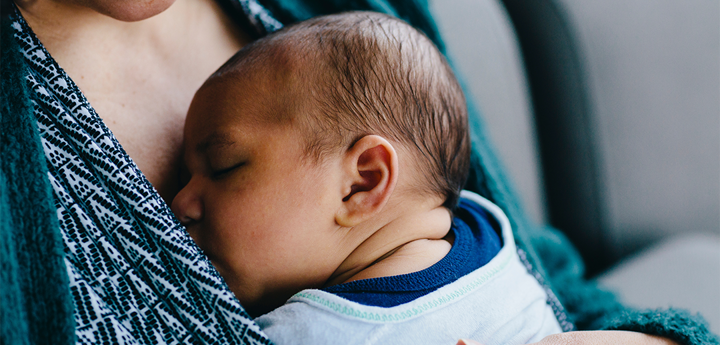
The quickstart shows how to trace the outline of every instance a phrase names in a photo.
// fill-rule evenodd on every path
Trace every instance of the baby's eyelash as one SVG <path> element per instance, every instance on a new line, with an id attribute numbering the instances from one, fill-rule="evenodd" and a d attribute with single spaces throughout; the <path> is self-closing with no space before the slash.
<path id="1" fill-rule="evenodd" d="M 227 168 L 222 169 L 215 171 L 211 173 L 212 178 L 219 178 L 228 173 L 236 169 L 245 165 L 245 162 L 241 162 L 239 163 L 234 165 Z"/>

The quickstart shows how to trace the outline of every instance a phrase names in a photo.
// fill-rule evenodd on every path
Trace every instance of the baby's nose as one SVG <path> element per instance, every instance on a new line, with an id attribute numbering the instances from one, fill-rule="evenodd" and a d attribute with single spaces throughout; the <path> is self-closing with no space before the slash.
<path id="1" fill-rule="evenodd" d="M 186 186 L 186 187 L 181 190 L 172 201 L 171 209 L 182 225 L 186 226 L 190 224 L 201 220 L 203 214 L 202 203 L 199 197 Z"/>

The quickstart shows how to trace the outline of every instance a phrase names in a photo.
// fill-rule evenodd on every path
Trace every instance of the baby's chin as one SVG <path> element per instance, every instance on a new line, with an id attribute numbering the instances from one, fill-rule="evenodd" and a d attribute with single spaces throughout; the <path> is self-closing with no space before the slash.
<path id="1" fill-rule="evenodd" d="M 217 267 L 219 272 L 225 279 L 230 289 L 249 315 L 254 318 L 267 313 L 281 306 L 294 294 L 299 291 L 281 291 L 275 286 L 263 287 L 262 284 L 242 284 L 247 280 L 235 275 L 226 275 L 221 268 Z M 248 279 L 256 283 L 258 279 Z"/>
<path id="2" fill-rule="evenodd" d="M 294 293 L 285 296 L 269 295 L 265 295 L 260 297 L 250 298 L 247 296 L 242 296 L 242 292 L 237 292 L 233 291 L 243 307 L 252 318 L 256 318 L 269 312 L 283 305 Z"/>
<path id="3" fill-rule="evenodd" d="M 251 317 L 255 318 L 271 311 L 281 306 L 291 297 L 295 294 L 306 288 L 313 288 L 313 286 L 304 286 L 303 284 L 282 282 L 263 275 L 248 277 L 243 274 L 238 274 L 237 271 L 225 270 L 223 266 L 213 262 L 218 272 L 225 280 L 230 289 L 246 311 Z"/>

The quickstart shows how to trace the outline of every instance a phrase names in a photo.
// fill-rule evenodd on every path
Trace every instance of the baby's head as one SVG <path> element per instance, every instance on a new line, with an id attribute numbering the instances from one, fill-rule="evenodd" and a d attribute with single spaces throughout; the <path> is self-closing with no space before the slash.
<path id="1" fill-rule="evenodd" d="M 382 14 L 363 12 L 320 17 L 294 25 L 248 45 L 210 77 L 194 97 L 185 125 L 185 162 L 192 179 L 173 201 L 173 210 L 228 283 L 231 289 L 251 313 L 261 313 L 282 303 L 294 293 L 304 288 L 321 287 L 344 273 L 350 255 L 376 231 L 399 217 L 408 217 L 416 209 L 453 208 L 468 173 L 470 149 L 465 100 L 452 71 L 429 39 L 402 21 Z"/>

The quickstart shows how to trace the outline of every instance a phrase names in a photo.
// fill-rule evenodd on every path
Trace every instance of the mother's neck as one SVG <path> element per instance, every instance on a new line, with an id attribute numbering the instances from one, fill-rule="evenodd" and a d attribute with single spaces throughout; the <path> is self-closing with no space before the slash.
<path id="1" fill-rule="evenodd" d="M 187 1 L 180 1 L 169 8 L 165 6 L 153 11 L 146 10 L 144 14 L 132 16 L 134 20 L 123 20 L 126 16 L 122 12 L 134 13 L 139 11 L 132 11 L 133 3 L 141 4 L 143 1 L 127 1 L 128 5 L 119 8 L 127 7 L 131 10 L 123 11 L 116 11 L 119 16 L 114 17 L 96 10 L 92 4 L 97 3 L 104 3 L 108 1 L 89 0 L 88 6 L 80 5 L 76 2 L 71 1 L 35 0 L 16 0 L 19 9 L 36 34 L 49 50 L 55 52 L 73 49 L 65 45 L 94 39 L 96 37 L 105 37 L 104 44 L 111 45 L 117 44 L 117 35 L 123 34 L 127 40 L 152 33 L 154 27 L 158 30 L 162 24 L 169 25 L 168 20 L 175 17 L 176 13 L 184 11 L 183 7 L 187 7 Z M 160 2 L 164 2 L 172 6 L 172 1 L 165 0 Z"/>

